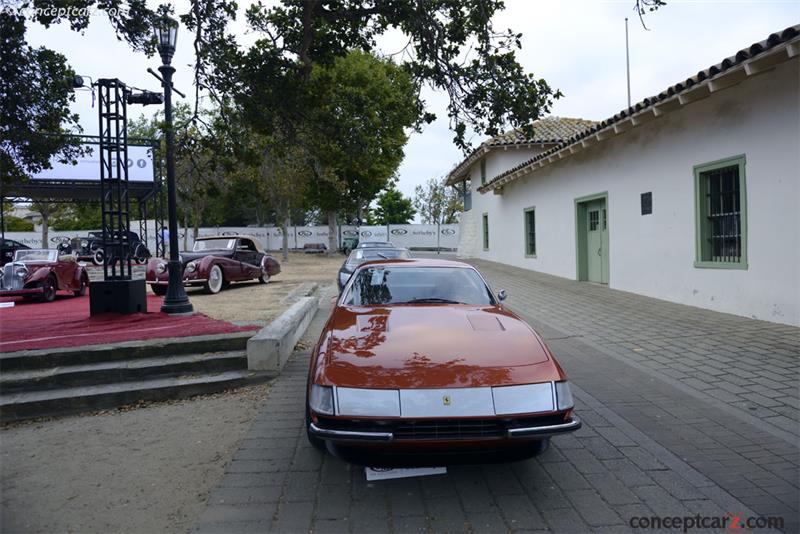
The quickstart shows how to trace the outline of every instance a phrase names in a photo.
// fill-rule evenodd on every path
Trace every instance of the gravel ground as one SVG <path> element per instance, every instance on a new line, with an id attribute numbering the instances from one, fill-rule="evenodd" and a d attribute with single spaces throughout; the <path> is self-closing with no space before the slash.
<path id="1" fill-rule="evenodd" d="M 265 286 L 257 281 L 237 283 L 215 295 L 205 294 L 201 288 L 186 290 L 195 309 L 211 317 L 241 324 L 266 324 L 285 310 L 289 306 L 281 300 L 303 282 L 315 282 L 321 285 L 327 285 L 335 282 L 336 275 L 345 257 L 338 254 L 330 256 L 314 254 L 290 253 L 288 261 L 284 261 L 279 253 L 276 257 L 281 264 L 282 272 L 273 278 Z"/>
<path id="2" fill-rule="evenodd" d="M 266 400 L 269 385 L 257 385 L 223 393 L 96 414 L 12 425 L 0 429 L 0 475 L 1 501 L 0 529 L 3 533 L 22 532 L 142 532 L 187 532 L 202 509 L 210 490 L 222 476 L 224 466 L 251 425 L 253 419 Z"/>

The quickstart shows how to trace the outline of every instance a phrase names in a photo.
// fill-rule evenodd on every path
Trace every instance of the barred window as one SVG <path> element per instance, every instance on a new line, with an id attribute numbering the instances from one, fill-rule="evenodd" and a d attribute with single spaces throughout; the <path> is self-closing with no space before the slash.
<path id="1" fill-rule="evenodd" d="M 524 211 L 525 227 L 525 252 L 526 256 L 536 256 L 536 236 L 535 213 L 535 208 L 529 208 Z"/>
<path id="2" fill-rule="evenodd" d="M 489 250 L 489 225 L 488 214 L 484 213 L 483 216 L 483 250 Z"/>
<path id="3" fill-rule="evenodd" d="M 735 267 L 746 266 L 746 220 L 744 190 L 744 158 L 740 157 L 695 168 L 697 215 L 697 266 L 703 267 L 726 266 Z"/>

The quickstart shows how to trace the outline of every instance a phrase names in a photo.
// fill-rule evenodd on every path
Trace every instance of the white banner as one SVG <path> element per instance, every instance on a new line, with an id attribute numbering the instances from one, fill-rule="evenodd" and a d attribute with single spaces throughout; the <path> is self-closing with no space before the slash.
<path id="1" fill-rule="evenodd" d="M 399 247 L 414 249 L 456 249 L 458 245 L 458 224 L 440 225 L 407 224 L 401 225 L 352 227 L 342 226 L 339 233 L 341 238 L 358 236 L 360 241 L 388 241 Z M 241 234 L 253 236 L 268 250 L 276 251 L 282 249 L 282 233 L 279 227 L 205 227 L 197 230 L 200 237 L 221 235 L 226 236 Z M 288 243 L 290 250 L 302 249 L 305 244 L 322 243 L 328 246 L 328 226 L 288 227 Z M 20 242 L 32 248 L 42 247 L 40 232 L 6 232 L 6 238 Z M 63 238 L 86 237 L 90 230 L 66 231 L 49 231 L 49 248 L 55 248 Z M 151 252 L 155 253 L 155 224 L 151 219 L 147 227 L 147 247 Z M 189 229 L 186 240 L 187 248 L 191 250 L 193 243 L 193 229 Z M 184 248 L 184 229 L 179 229 L 179 247 Z M 131 221 L 131 231 L 139 233 L 139 221 Z"/>
<path id="2" fill-rule="evenodd" d="M 83 181 L 100 181 L 100 161 L 99 144 L 84 144 L 83 147 L 88 149 L 89 153 L 77 159 L 77 165 L 61 163 L 55 157 L 50 160 L 51 167 L 31 176 L 32 180 Z M 152 148 L 148 146 L 134 145 L 129 145 L 127 161 L 128 173 L 128 180 L 132 182 L 154 182 L 154 172 Z"/>

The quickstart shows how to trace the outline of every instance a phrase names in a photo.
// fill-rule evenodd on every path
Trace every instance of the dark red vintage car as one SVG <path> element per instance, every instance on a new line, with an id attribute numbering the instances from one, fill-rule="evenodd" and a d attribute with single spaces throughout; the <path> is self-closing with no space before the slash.
<path id="1" fill-rule="evenodd" d="M 565 374 L 539 335 L 528 324 L 502 305 L 504 290 L 495 296 L 481 275 L 472 266 L 455 261 L 399 259 L 362 263 L 347 282 L 313 352 L 309 369 L 306 412 L 309 441 L 318 448 L 326 448 L 350 461 L 376 466 L 407 465 L 444 465 L 458 461 L 509 461 L 532 456 L 545 450 L 551 436 L 576 430 L 582 425 L 573 412 L 573 400 Z"/>
<path id="2" fill-rule="evenodd" d="M 183 282 L 185 286 L 202 286 L 209 293 L 217 293 L 232 282 L 246 281 L 256 279 L 265 284 L 281 271 L 280 264 L 265 251 L 258 240 L 251 236 L 237 235 L 233 236 L 223 236 L 201 237 L 195 240 L 192 251 L 179 253 L 183 270 Z M 168 261 L 162 258 L 150 259 L 147 266 L 146 279 L 156 296 L 166 294 L 168 282 Z"/>
<path id="3" fill-rule="evenodd" d="M 23 249 L 15 251 L 13 260 L 3 266 L 0 279 L 0 296 L 22 296 L 28 298 L 37 298 L 46 302 L 54 301 L 57 290 L 65 290 L 72 291 L 75 296 L 81 296 L 85 294 L 89 283 L 89 277 L 84 267 L 78 263 L 75 257 L 71 255 L 60 255 L 57 250 L 43 249 Z"/>

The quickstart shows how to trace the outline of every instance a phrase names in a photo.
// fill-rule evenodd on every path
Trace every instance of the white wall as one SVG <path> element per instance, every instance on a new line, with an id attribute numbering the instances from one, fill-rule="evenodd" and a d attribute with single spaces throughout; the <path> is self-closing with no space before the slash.
<path id="1" fill-rule="evenodd" d="M 476 193 L 480 180 L 478 164 L 471 169 L 473 179 L 472 214 L 479 222 L 481 213 L 489 212 L 490 250 L 485 253 L 479 245 L 474 254 L 478 257 L 574 279 L 576 275 L 575 226 L 575 198 L 602 192 L 608 192 L 610 287 L 667 300 L 780 323 L 800 325 L 800 217 L 798 209 L 800 198 L 800 62 L 796 58 L 765 74 L 747 79 L 738 86 L 722 91 L 539 170 L 506 186 L 502 195 Z M 694 165 L 745 154 L 748 248 L 748 270 L 695 268 Z M 536 206 L 537 258 L 525 258 L 523 209 Z M 486 168 L 490 178 L 512 166 L 490 153 Z M 653 215 L 640 215 L 640 193 L 653 192 Z"/>

